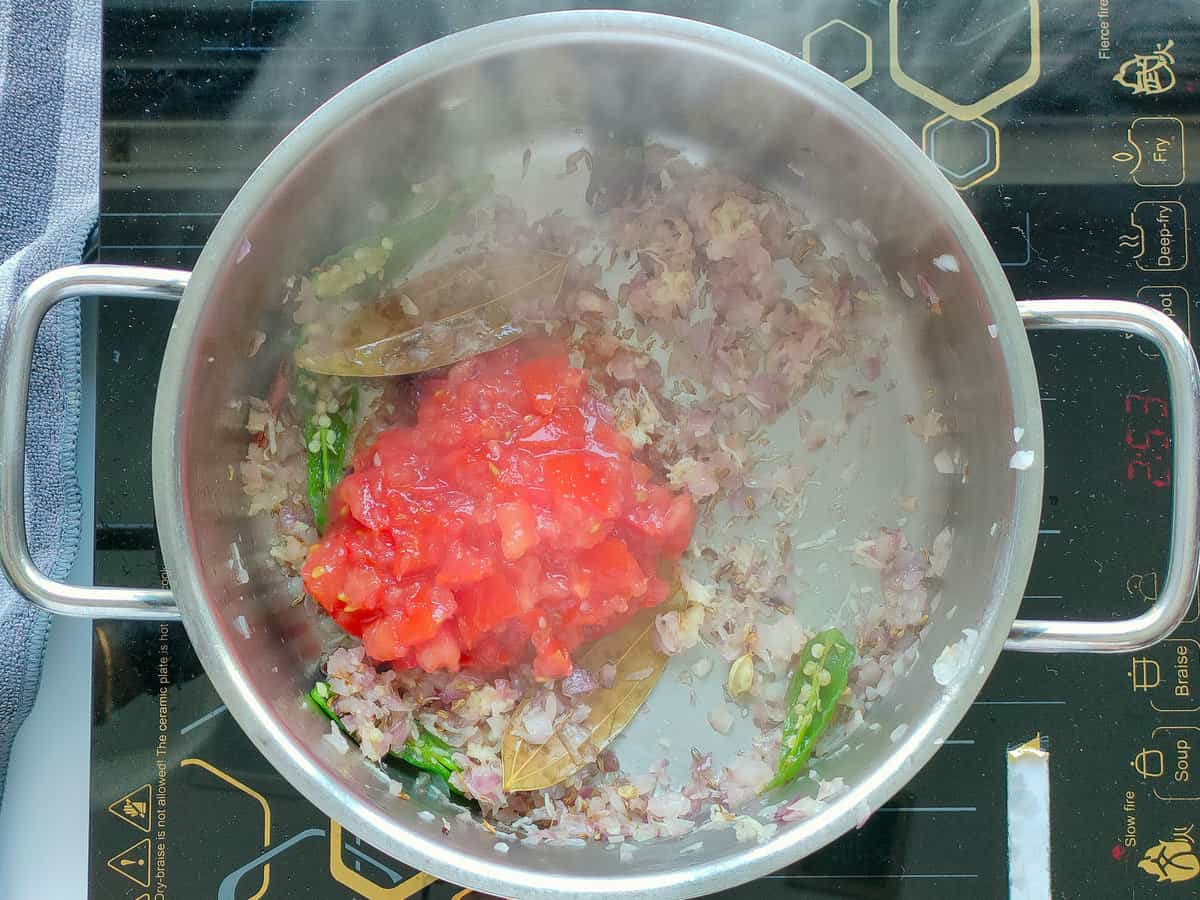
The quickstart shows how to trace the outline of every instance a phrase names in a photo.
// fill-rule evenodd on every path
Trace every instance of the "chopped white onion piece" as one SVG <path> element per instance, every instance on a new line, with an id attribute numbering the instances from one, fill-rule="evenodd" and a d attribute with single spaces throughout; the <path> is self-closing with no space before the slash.
<path id="1" fill-rule="evenodd" d="M 936 577 L 943 576 L 950 560 L 953 540 L 953 530 L 948 526 L 943 528 L 935 538 L 929 553 L 930 574 Z"/>
<path id="2" fill-rule="evenodd" d="M 250 630 L 246 619 L 244 615 L 240 615 L 235 618 L 233 623 L 236 628 L 245 640 L 250 638 Z"/>
<path id="3" fill-rule="evenodd" d="M 242 562 L 240 550 L 236 541 L 231 544 L 231 555 L 228 563 L 229 567 L 233 572 L 238 583 L 245 584 L 250 580 L 249 575 Z"/>
<path id="4" fill-rule="evenodd" d="M 340 754 L 346 754 L 350 748 L 350 744 L 346 737 L 339 729 L 336 722 L 330 721 L 330 730 L 323 736 L 323 740 L 331 746 L 334 750 Z"/>
<path id="5" fill-rule="evenodd" d="M 732 712 L 727 704 L 722 703 L 710 710 L 707 716 L 709 723 L 714 730 L 721 734 L 728 734 L 732 728 L 734 721 Z"/>
<path id="6" fill-rule="evenodd" d="M 1028 469 L 1033 465 L 1035 458 L 1035 454 L 1033 450 L 1019 450 L 1012 455 L 1009 462 L 1009 467 L 1018 470 L 1024 470 Z"/>
<path id="7" fill-rule="evenodd" d="M 829 528 L 817 537 L 813 539 L 794 544 L 792 550 L 799 551 L 820 549 L 828 545 L 836 539 L 838 533 L 836 528 Z"/>
<path id="8" fill-rule="evenodd" d="M 942 686 L 948 686 L 955 680 L 971 652 L 978 637 L 978 632 L 974 629 L 963 629 L 963 638 L 956 642 L 945 647 L 934 663 L 932 669 L 935 680 Z"/>

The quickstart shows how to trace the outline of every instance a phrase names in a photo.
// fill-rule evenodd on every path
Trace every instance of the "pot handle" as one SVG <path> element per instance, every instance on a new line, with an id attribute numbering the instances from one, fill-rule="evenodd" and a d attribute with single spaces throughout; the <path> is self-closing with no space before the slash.
<path id="1" fill-rule="evenodd" d="M 1200 368 L 1188 338 L 1172 320 L 1159 311 L 1136 302 L 1088 299 L 1060 299 L 1018 302 L 1019 312 L 1027 330 L 1098 330 L 1131 333 L 1153 343 L 1166 362 L 1172 410 L 1173 502 L 1168 566 L 1165 581 L 1152 607 L 1134 618 L 1106 621 L 1015 620 L 1004 648 L 1035 652 L 1129 652 L 1147 647 L 1170 635 L 1183 619 L 1196 593 L 1200 552 Z"/>
<path id="2" fill-rule="evenodd" d="M 30 284 L 19 299 L 0 345 L 0 462 L 0 564 L 16 589 L 47 612 L 77 616 L 149 620 L 178 619 L 179 613 L 170 591 L 113 587 L 81 587 L 58 582 L 46 576 L 36 566 L 28 550 L 24 503 L 26 418 L 31 365 L 38 328 L 50 308 L 63 300 L 83 296 L 103 296 L 179 300 L 190 277 L 190 272 L 157 268 L 95 264 L 65 267 L 43 275 Z"/>

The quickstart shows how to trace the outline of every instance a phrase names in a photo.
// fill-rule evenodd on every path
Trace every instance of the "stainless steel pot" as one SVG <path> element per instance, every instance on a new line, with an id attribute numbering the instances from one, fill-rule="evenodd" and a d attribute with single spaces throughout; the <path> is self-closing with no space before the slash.
<path id="1" fill-rule="evenodd" d="M 706 25 L 644 14 L 575 12 L 513 19 L 454 35 L 396 59 L 346 88 L 296 128 L 253 174 L 217 224 L 193 272 L 94 265 L 54 271 L 30 286 L 5 336 L 0 404 L 0 557 L 12 582 L 37 605 L 61 615 L 182 620 L 206 670 L 241 727 L 284 776 L 318 807 L 378 848 L 451 881 L 505 896 L 644 897 L 689 896 L 719 890 L 775 870 L 829 843 L 894 794 L 933 754 L 974 700 L 1001 650 L 1126 652 L 1169 635 L 1187 609 L 1197 582 L 1200 373 L 1187 339 L 1167 317 L 1138 304 L 1100 299 L 1016 302 L 986 239 L 957 194 L 904 134 L 854 93 L 805 63 L 755 40 Z M 704 854 L 681 857 L 677 844 L 646 846 L 626 865 L 599 845 L 565 849 L 516 847 L 501 857 L 481 830 L 456 829 L 445 836 L 418 818 L 418 804 L 392 798 L 374 774 L 321 742 L 327 725 L 296 702 L 314 677 L 324 638 L 314 618 L 287 605 L 266 554 L 267 526 L 247 518 L 239 488 L 226 473 L 244 454 L 245 434 L 229 398 L 262 392 L 282 350 L 246 358 L 247 335 L 278 322 L 279 284 L 323 248 L 321 223 L 335 222 L 347 197 L 358 197 L 401 159 L 417 165 L 441 160 L 515 173 L 527 146 L 537 167 L 561 167 L 567 153 L 612 130 L 637 131 L 733 169 L 787 196 L 798 192 L 796 170 L 820 175 L 803 180 L 806 204 L 871 227 L 884 271 L 906 271 L 948 253 L 960 270 L 941 281 L 945 315 L 912 321 L 897 349 L 914 384 L 944 385 L 971 479 L 944 479 L 930 473 L 929 459 L 903 456 L 887 440 L 890 464 L 931 498 L 929 514 L 956 526 L 956 552 L 943 589 L 958 614 L 933 616 L 920 660 L 870 716 L 883 727 L 865 730 L 823 772 L 845 777 L 849 790 L 812 819 L 788 825 L 762 846 L 738 845 L 729 832 L 705 833 Z M 1015 620 L 1037 540 L 1042 488 L 1042 425 L 1036 375 L 1024 329 L 1112 329 L 1152 340 L 1168 366 L 1173 411 L 1174 505 L 1169 568 L 1156 603 L 1135 619 L 1092 622 Z M 30 359 L 38 324 L 52 304 L 81 294 L 181 300 L 162 368 L 152 437 L 156 516 L 173 592 L 64 586 L 39 573 L 28 554 L 23 517 L 25 412 Z M 980 632 L 962 676 L 948 687 L 935 683 L 928 663 L 965 628 Z M 1036 462 L 1024 472 L 1009 467 L 1014 425 Z M 239 585 L 228 563 L 237 542 L 252 580 Z M 900 721 L 909 725 L 902 739 L 888 740 Z M 880 489 L 869 477 L 859 492 Z"/>

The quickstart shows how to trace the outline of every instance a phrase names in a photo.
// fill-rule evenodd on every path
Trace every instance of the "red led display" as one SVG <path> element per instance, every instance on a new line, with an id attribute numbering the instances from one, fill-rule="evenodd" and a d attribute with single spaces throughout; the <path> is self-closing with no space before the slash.
<path id="1" fill-rule="evenodd" d="M 1124 397 L 1125 422 L 1126 472 L 1128 481 L 1145 481 L 1158 488 L 1168 487 L 1171 483 L 1171 443 L 1169 431 L 1169 407 L 1165 399 L 1147 394 L 1129 394 Z"/>

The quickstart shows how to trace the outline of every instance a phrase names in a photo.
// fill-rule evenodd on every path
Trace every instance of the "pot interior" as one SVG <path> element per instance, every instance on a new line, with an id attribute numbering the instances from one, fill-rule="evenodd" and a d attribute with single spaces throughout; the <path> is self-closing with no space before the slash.
<path id="1" fill-rule="evenodd" d="M 156 489 L 166 552 L 189 632 L 222 695 L 252 739 L 303 793 L 371 844 L 461 883 L 524 896 L 556 889 L 601 895 L 627 889 L 696 893 L 752 877 L 816 849 L 863 819 L 916 771 L 962 716 L 1000 651 L 1027 576 L 1040 506 L 1042 443 L 1037 391 L 1027 344 L 1000 268 L 966 209 L 907 139 L 855 96 L 801 61 L 712 29 L 655 20 L 653 28 L 626 28 L 621 19 L 591 18 L 605 27 L 569 27 L 565 20 L 497 26 L 437 44 L 374 72 L 317 114 L 265 162 L 220 223 L 196 271 L 171 339 L 157 413 L 165 440 L 156 444 Z M 513 847 L 501 857 L 487 832 L 453 823 L 462 807 L 426 795 L 403 801 L 353 752 L 341 756 L 323 739 L 329 724 L 301 702 L 338 630 L 288 583 L 270 557 L 271 523 L 251 515 L 236 472 L 246 450 L 245 412 L 230 401 L 264 394 L 288 348 L 280 338 L 291 312 L 280 306 L 284 282 L 366 231 L 370 205 L 396 203 L 411 183 L 441 171 L 492 173 L 496 189 L 535 218 L 561 208 L 586 220 L 598 216 L 584 202 L 587 171 L 564 175 L 568 155 L 615 138 L 662 144 L 777 193 L 805 211 L 829 247 L 883 295 L 881 326 L 890 343 L 879 379 L 869 381 L 859 365 L 844 366 L 802 404 L 811 418 L 839 419 L 846 387 L 869 388 L 875 396 L 836 446 L 828 446 L 792 530 L 798 579 L 797 615 L 816 630 L 833 621 L 854 627 L 853 597 L 863 586 L 878 588 L 878 573 L 852 565 L 849 544 L 899 523 L 914 546 L 927 546 L 946 525 L 954 530 L 954 552 L 915 652 L 895 662 L 895 684 L 843 746 L 818 766 L 822 779 L 843 778 L 849 789 L 809 819 L 784 825 L 764 847 L 739 843 L 729 828 L 643 846 L 618 868 L 616 845 Z M 754 731 L 743 719 L 724 737 L 708 726 L 705 712 L 723 699 L 724 671 L 684 684 L 686 658 L 673 660 L 651 701 L 613 746 L 625 769 L 638 772 L 665 756 L 678 783 L 696 746 L 727 765 Z M 975 634 L 948 686 L 937 683 L 932 663 L 967 631 Z M 925 443 L 905 418 L 941 411 L 947 431 Z M 1036 460 L 1028 471 L 1010 469 L 1016 427 Z M 250 580 L 240 583 L 231 555 L 234 544 Z M 260 351 L 248 357 L 253 333 L 268 335 Z M 698 841 L 703 850 L 681 857 L 681 847 Z M 931 309 L 924 282 L 937 294 L 939 310 Z M 896 503 L 915 496 L 916 509 Z"/>

